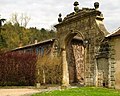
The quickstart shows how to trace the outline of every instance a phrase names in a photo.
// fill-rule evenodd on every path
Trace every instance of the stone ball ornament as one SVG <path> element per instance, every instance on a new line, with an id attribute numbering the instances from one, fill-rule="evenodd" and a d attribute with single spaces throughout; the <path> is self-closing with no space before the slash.
<path id="1" fill-rule="evenodd" d="M 95 2 L 94 5 L 95 9 L 98 9 L 99 7 L 99 2 Z"/>
<path id="2" fill-rule="evenodd" d="M 62 17 L 61 19 L 62 14 L 60 12 L 58 20 L 59 23 L 62 22 Z"/>
<path id="3" fill-rule="evenodd" d="M 79 4 L 76 0 L 73 5 L 76 6 L 80 5 Z"/>

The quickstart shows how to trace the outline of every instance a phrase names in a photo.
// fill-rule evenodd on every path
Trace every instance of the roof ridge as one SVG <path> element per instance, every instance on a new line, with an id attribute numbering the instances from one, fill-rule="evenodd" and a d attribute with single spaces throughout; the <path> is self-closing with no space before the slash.
<path id="1" fill-rule="evenodd" d="M 39 42 L 35 44 L 35 43 L 24 45 L 26 46 L 18 47 L 17 48 L 10 50 L 13 51 L 20 49 L 25 48 L 32 46 L 33 46 L 44 43 L 51 41 L 52 41 L 56 38 L 50 38 L 52 39 L 48 39 L 41 41 L 39 41 Z"/>
<path id="2" fill-rule="evenodd" d="M 118 27 L 118 28 L 106 36 L 104 37 L 108 37 L 112 35 L 120 30 L 120 27 Z"/>

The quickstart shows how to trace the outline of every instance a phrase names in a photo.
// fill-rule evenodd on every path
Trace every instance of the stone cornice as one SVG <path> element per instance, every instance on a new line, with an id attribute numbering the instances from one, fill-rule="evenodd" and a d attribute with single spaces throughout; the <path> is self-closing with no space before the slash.
<path id="1" fill-rule="evenodd" d="M 73 12 L 67 15 L 62 22 L 54 26 L 57 28 L 57 27 L 65 24 L 69 24 L 72 20 L 73 23 L 73 21 L 77 21 L 79 19 L 83 20 L 81 19 L 86 18 L 92 16 L 96 16 L 96 19 L 103 20 L 104 18 L 103 17 L 101 18 L 100 14 L 101 16 L 101 12 L 97 10 L 93 9 L 85 8 L 81 9 L 83 10 L 79 10 L 79 11 L 75 13 L 76 12 Z"/>

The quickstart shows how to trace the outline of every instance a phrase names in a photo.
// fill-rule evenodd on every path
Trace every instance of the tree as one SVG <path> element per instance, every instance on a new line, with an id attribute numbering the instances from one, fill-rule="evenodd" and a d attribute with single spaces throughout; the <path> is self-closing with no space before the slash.
<path id="1" fill-rule="evenodd" d="M 1 33 L 1 30 L 5 28 L 2 27 L 2 23 L 7 19 L 0 19 L 0 50 L 7 46 L 6 43 L 5 39 L 4 38 Z"/>
<path id="2" fill-rule="evenodd" d="M 18 24 L 16 25 L 22 26 L 26 28 L 26 27 L 30 20 L 30 17 L 25 14 L 22 13 L 20 16 L 16 13 L 13 13 L 11 19 L 11 21 L 13 25 Z"/>
<path id="3" fill-rule="evenodd" d="M 28 32 L 26 28 L 27 25 L 30 20 L 30 16 L 29 18 L 28 16 L 24 14 L 18 15 L 17 13 L 13 13 L 11 19 L 11 21 L 10 21 L 14 26 L 15 31 L 18 35 L 19 37 L 19 41 L 18 39 L 19 43 L 21 43 L 23 45 L 28 44 L 29 40 L 29 39 L 26 33 Z M 19 45 L 19 44 L 18 43 L 18 45 Z"/>
<path id="4" fill-rule="evenodd" d="M 36 38 L 38 42 L 48 39 L 53 38 L 56 36 L 56 32 L 53 30 L 48 30 L 44 28 L 38 29 L 36 27 L 26 28 L 27 25 L 30 19 L 27 15 L 26 17 L 23 13 L 20 17 L 17 13 L 13 14 L 10 21 L 5 23 L 3 27 L 5 28 L 5 30 L 1 30 L 1 34 L 3 38 L 3 39 L 0 40 L 4 41 L 4 45 L 6 43 L 7 46 L 2 46 L 3 48 L 7 48 L 9 50 L 13 49 L 17 47 L 22 44 L 22 46 L 27 45 L 33 43 L 34 43 L 34 42 Z"/>

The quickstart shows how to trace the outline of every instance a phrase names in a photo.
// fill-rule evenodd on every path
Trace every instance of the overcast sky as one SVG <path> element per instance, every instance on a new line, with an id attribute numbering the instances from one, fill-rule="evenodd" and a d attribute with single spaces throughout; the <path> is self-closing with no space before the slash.
<path id="1" fill-rule="evenodd" d="M 64 17 L 68 14 L 72 12 L 73 12 L 74 7 L 73 4 L 75 0 L 0 0 L 0 10 L 1 18 L 5 17 L 8 21 L 13 13 L 23 14 L 21 13 L 26 14 L 31 18 L 29 23 L 28 26 L 29 27 L 36 27 L 40 29 L 41 28 L 45 28 L 49 29 L 55 24 L 57 24 L 58 14 L 61 13 L 62 13 L 63 17 Z M 94 2 L 98 1 L 100 3 L 100 7 L 99 10 L 102 11 L 103 14 L 105 19 L 104 20 L 105 25 L 107 30 L 110 32 L 111 32 L 120 27 L 120 0 L 76 0 L 78 1 L 80 5 L 79 6 L 80 8 L 84 7 L 88 7 L 93 8 L 94 4 Z"/>

